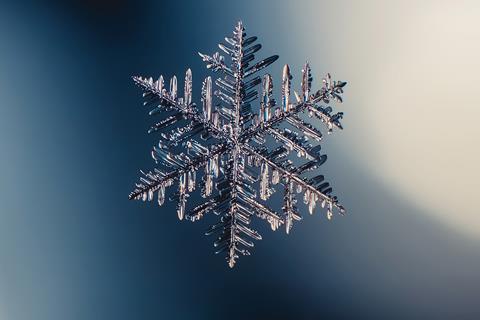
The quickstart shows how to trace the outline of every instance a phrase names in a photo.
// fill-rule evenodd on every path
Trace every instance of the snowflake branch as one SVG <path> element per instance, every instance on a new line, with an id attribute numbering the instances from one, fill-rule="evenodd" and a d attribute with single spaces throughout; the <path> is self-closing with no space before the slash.
<path id="1" fill-rule="evenodd" d="M 141 199 L 145 201 L 147 200 L 152 200 L 154 192 L 158 191 L 162 185 L 171 185 L 171 182 L 190 170 L 195 169 L 207 163 L 212 156 L 220 154 L 226 150 L 226 144 L 221 144 L 219 145 L 213 145 L 208 152 L 192 159 L 185 164 L 176 162 L 172 162 L 179 167 L 167 173 L 164 173 L 156 169 L 152 172 L 144 173 L 142 172 L 145 178 L 140 178 L 140 183 L 136 185 L 134 191 L 130 193 L 129 198 L 130 200 L 134 199 L 137 200 Z"/>
<path id="2" fill-rule="evenodd" d="M 170 107 L 179 111 L 183 116 L 203 125 L 203 127 L 213 134 L 213 136 L 226 139 L 230 139 L 229 135 L 214 123 L 200 114 L 195 107 L 195 104 L 191 103 L 187 105 L 184 101 L 188 102 L 192 98 L 187 96 L 187 99 L 176 100 L 176 85 L 174 85 L 170 93 L 167 93 L 163 86 L 163 76 L 158 81 L 154 82 L 152 78 L 144 78 L 137 76 L 133 77 L 134 82 L 146 92 L 155 95 L 160 101 L 160 107 Z M 156 131 L 161 127 L 167 127 L 159 122 L 157 129 L 157 125 L 151 128 L 149 132 Z M 158 112 L 156 108 L 150 112 L 151 115 Z M 176 79 L 175 77 L 171 79 Z M 176 80 L 173 82 L 176 83 Z"/>
<path id="3" fill-rule="evenodd" d="M 291 123 L 300 124 L 299 119 L 296 115 L 305 110 L 318 118 L 327 125 L 330 132 L 334 126 L 339 129 L 343 129 L 339 120 L 343 117 L 343 113 L 341 112 L 332 115 L 330 106 L 325 108 L 315 105 L 321 101 L 329 103 L 332 98 L 340 102 L 342 101 L 340 95 L 343 91 L 342 87 L 346 86 L 346 82 L 333 82 L 332 84 L 326 85 L 314 95 L 311 95 L 307 101 L 297 101 L 297 103 L 293 105 L 289 104 L 289 100 L 287 98 L 289 91 L 289 81 L 290 77 L 286 76 L 284 80 L 285 84 L 282 90 L 285 96 L 283 104 L 283 111 L 279 110 L 266 120 L 264 116 L 262 121 L 257 126 L 253 126 L 243 131 L 240 139 L 242 142 L 247 141 L 256 136 L 264 134 L 272 127 L 292 118 Z M 310 133 L 318 137 L 318 133 L 313 131 L 310 127 L 309 132 Z"/>
<path id="4" fill-rule="evenodd" d="M 293 219 L 298 221 L 302 219 L 297 210 L 295 205 L 296 201 L 294 197 L 293 190 L 293 182 L 292 184 L 287 176 L 285 183 L 284 190 L 284 204 L 282 208 L 284 212 L 285 217 L 286 232 L 288 235 L 293 225 Z"/>
<path id="5" fill-rule="evenodd" d="M 335 197 L 331 197 L 324 193 L 323 193 L 313 186 L 293 173 L 285 169 L 259 152 L 258 152 L 252 147 L 246 144 L 242 144 L 242 149 L 246 152 L 258 158 L 267 163 L 275 169 L 281 173 L 281 175 L 290 179 L 290 181 L 294 182 L 298 185 L 302 186 L 303 189 L 308 191 L 318 196 L 321 200 L 325 200 L 325 201 L 338 209 L 341 214 L 345 213 L 344 207 L 338 203 L 338 201 Z"/>
<path id="6" fill-rule="evenodd" d="M 244 201 L 248 203 L 254 210 L 256 216 L 264 220 L 267 220 L 270 224 L 273 231 L 277 230 L 279 226 L 283 224 L 284 222 L 280 216 L 274 211 L 265 205 L 262 204 L 258 202 L 252 198 L 245 198 Z"/>
<path id="7" fill-rule="evenodd" d="M 206 64 L 208 69 L 210 69 L 213 71 L 221 71 L 228 75 L 233 77 L 234 76 L 234 72 L 226 65 L 224 61 L 224 57 L 222 56 L 217 52 L 212 56 L 198 52 L 199 55 Z"/>
<path id="8" fill-rule="evenodd" d="M 296 115 L 292 115 L 286 119 L 287 122 L 299 129 L 306 135 L 312 138 L 317 141 L 321 141 L 323 136 L 323 135 L 320 131 L 310 124 L 305 122 Z"/>
<path id="9" fill-rule="evenodd" d="M 317 155 L 313 153 L 310 153 L 311 147 L 305 147 L 301 141 L 299 141 L 297 137 L 291 135 L 291 133 L 289 137 L 289 132 L 284 129 L 283 130 L 276 128 L 268 128 L 268 132 L 277 140 L 283 141 L 287 147 L 298 152 L 300 155 L 304 156 L 310 160 L 316 159 Z"/>

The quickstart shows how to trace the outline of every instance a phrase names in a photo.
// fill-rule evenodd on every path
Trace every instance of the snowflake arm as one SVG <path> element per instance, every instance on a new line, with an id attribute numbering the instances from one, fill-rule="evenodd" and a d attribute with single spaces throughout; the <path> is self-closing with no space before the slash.
<path id="1" fill-rule="evenodd" d="M 312 179 L 302 179 L 298 175 L 308 170 L 312 170 L 324 163 L 326 160 L 326 156 L 320 158 L 318 162 L 316 161 L 307 162 L 304 166 L 296 167 L 291 166 L 287 167 L 274 161 L 272 156 L 265 156 L 263 153 L 248 145 L 243 145 L 245 152 L 261 160 L 279 172 L 281 176 L 287 179 L 286 184 L 290 183 L 294 183 L 297 185 L 302 187 L 309 200 L 308 202 L 311 206 L 310 213 L 312 213 L 315 206 L 314 204 L 319 198 L 322 202 L 322 207 L 328 204 L 331 211 L 335 206 L 339 211 L 339 213 L 344 214 L 345 210 L 343 206 L 339 204 L 336 197 L 327 194 L 332 191 L 327 182 L 323 182 L 323 176 L 318 176 Z M 332 212 L 330 211 L 328 214 L 330 220 Z"/>
<path id="2" fill-rule="evenodd" d="M 179 198 L 186 202 L 185 186 L 187 179 L 190 183 L 189 190 L 193 192 L 194 186 L 194 176 L 199 167 L 210 164 L 215 157 L 226 150 L 226 145 L 214 145 L 207 149 L 194 141 L 189 141 L 190 149 L 195 149 L 195 157 L 190 157 L 184 154 L 175 155 L 168 151 L 160 145 L 159 148 L 155 147 L 152 151 L 152 156 L 157 163 L 160 162 L 166 167 L 173 167 L 174 169 L 166 173 L 156 169 L 147 173 L 142 172 L 144 177 L 140 177 L 140 182 L 136 184 L 136 188 L 129 194 L 129 199 L 133 199 L 147 201 L 151 201 L 155 192 L 158 192 L 158 204 L 163 205 L 165 198 L 165 188 L 171 186 L 175 180 L 179 180 L 180 185 L 179 192 Z M 181 221 L 184 216 L 184 202 L 179 209 L 178 216 Z"/>
<path id="3" fill-rule="evenodd" d="M 178 98 L 177 77 L 173 76 L 170 82 L 170 89 L 168 92 L 164 86 L 164 80 L 162 75 L 155 82 L 152 77 L 148 78 L 144 78 L 139 76 L 134 76 L 133 81 L 144 90 L 144 98 L 147 98 L 143 105 L 156 105 L 149 113 L 149 115 L 155 115 L 165 111 L 175 110 L 175 113 L 164 119 L 150 128 L 149 133 L 155 132 L 173 125 L 179 120 L 184 118 L 192 120 L 186 132 L 196 129 L 191 135 L 197 134 L 199 129 L 204 130 L 206 135 L 210 133 L 217 137 L 228 138 L 228 135 L 218 127 L 218 123 L 212 121 L 211 114 L 211 92 L 209 98 L 206 97 L 208 88 L 204 87 L 202 94 L 204 96 L 203 100 L 210 101 L 210 109 L 204 108 L 204 115 L 200 114 L 196 109 L 196 105 L 192 103 L 192 73 L 190 69 L 186 70 L 185 84 L 185 94 L 183 98 Z M 165 140 L 177 144 L 180 140 L 177 139 L 185 132 L 163 136 Z M 208 82 L 208 78 L 204 81 Z"/>

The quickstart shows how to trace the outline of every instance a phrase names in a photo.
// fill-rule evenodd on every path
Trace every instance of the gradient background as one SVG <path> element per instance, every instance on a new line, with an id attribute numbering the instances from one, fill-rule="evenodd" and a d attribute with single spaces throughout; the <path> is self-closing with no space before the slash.
<path id="1" fill-rule="evenodd" d="M 0 2 L 0 320 L 152 319 L 362 319 L 480 319 L 480 217 L 477 204 L 480 176 L 479 80 L 480 74 L 480 4 L 476 1 L 231 1 L 106 1 Z M 156 138 L 145 135 L 151 120 L 141 106 L 140 92 L 131 82 L 130 75 L 181 75 L 189 65 L 194 75 L 194 97 L 199 98 L 200 79 L 207 74 L 195 51 L 214 52 L 216 43 L 231 31 L 237 19 L 242 19 L 251 35 L 258 35 L 264 47 L 262 56 L 278 53 L 281 59 L 268 70 L 279 79 L 283 63 L 290 63 L 298 86 L 301 65 L 308 58 L 317 80 L 328 71 L 337 79 L 349 81 L 345 96 L 345 130 L 329 138 L 324 148 L 330 157 L 323 170 L 350 213 L 328 224 L 322 215 L 307 216 L 288 237 L 282 232 L 264 234 L 264 240 L 256 243 L 254 256 L 241 259 L 233 272 L 211 248 L 212 239 L 201 235 L 211 219 L 194 224 L 178 223 L 173 204 L 161 207 L 126 200 L 140 169 L 152 167 L 149 151 Z"/>

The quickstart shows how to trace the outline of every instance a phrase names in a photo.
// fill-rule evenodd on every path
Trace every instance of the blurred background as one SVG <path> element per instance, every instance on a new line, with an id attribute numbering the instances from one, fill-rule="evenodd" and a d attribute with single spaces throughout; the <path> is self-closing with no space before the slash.
<path id="1" fill-rule="evenodd" d="M 210 1 L 0 1 L 0 320 L 152 319 L 476 319 L 480 318 L 480 218 L 476 197 L 480 187 L 480 139 L 478 87 L 480 74 L 480 4 L 476 1 Z M 207 74 L 197 52 L 212 53 L 240 18 L 250 34 L 259 36 L 263 49 L 258 57 L 279 54 L 281 59 L 268 69 L 279 82 L 283 64 L 290 64 L 298 90 L 301 65 L 309 59 L 316 82 L 328 71 L 337 79 L 346 81 L 344 130 L 328 137 L 323 149 L 330 156 L 322 170 L 349 211 L 347 216 L 328 222 L 323 214 L 307 215 L 288 237 L 283 231 L 263 233 L 264 239 L 256 243 L 253 256 L 240 259 L 235 269 L 230 270 L 221 256 L 213 256 L 212 239 L 202 234 L 213 218 L 193 224 L 178 222 L 173 202 L 165 206 L 128 201 L 127 196 L 138 176 L 138 170 L 154 167 L 149 152 L 156 138 L 145 133 L 153 121 L 142 106 L 140 90 L 133 85 L 130 75 L 181 76 L 188 67 L 193 69 L 194 97 L 198 102 L 201 80 Z"/>

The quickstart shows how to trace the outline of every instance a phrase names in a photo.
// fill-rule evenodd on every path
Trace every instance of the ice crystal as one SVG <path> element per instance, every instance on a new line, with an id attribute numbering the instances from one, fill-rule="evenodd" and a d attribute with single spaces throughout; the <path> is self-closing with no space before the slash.
<path id="1" fill-rule="evenodd" d="M 214 243 L 216 253 L 225 252 L 229 267 L 234 266 L 239 255 L 250 255 L 249 249 L 254 245 L 252 241 L 262 239 L 261 235 L 249 226 L 252 216 L 268 221 L 273 231 L 284 225 L 286 233 L 290 232 L 294 221 L 302 220 L 297 205 L 297 194 L 303 193 L 303 200 L 311 215 L 319 202 L 322 208 L 326 208 L 326 217 L 331 220 L 334 209 L 341 214 L 345 212 L 322 175 L 310 174 L 325 162 L 327 157 L 321 151 L 322 132 L 315 126 L 320 122 L 309 119 L 319 119 L 327 128 L 328 134 L 335 128 L 341 129 L 342 112 L 332 113 L 331 101 L 342 102 L 341 94 L 346 83 L 332 80 L 329 74 L 323 80 L 321 88 L 317 92 L 312 92 L 312 75 L 308 62 L 303 66 L 300 93 L 291 90 L 292 77 L 288 65 L 284 65 L 281 86 L 281 104 L 277 108 L 273 93 L 273 81 L 269 73 L 259 77 L 258 72 L 278 60 L 277 54 L 255 63 L 255 55 L 261 48 L 255 36 L 247 37 L 243 24 L 239 21 L 230 37 L 218 46 L 231 61 L 228 65 L 224 56 L 217 52 L 212 55 L 198 53 L 210 70 L 222 74 L 214 82 L 210 76 L 204 80 L 201 95 L 201 108 L 192 101 L 192 73 L 190 69 L 186 71 L 183 97 L 179 97 L 177 78 L 173 75 L 166 89 L 163 75 L 157 80 L 137 76 L 133 77 L 134 82 L 144 90 L 145 104 L 154 108 L 148 114 L 158 116 L 162 119 L 150 128 L 149 132 L 157 132 L 161 136 L 158 146 L 153 147 L 152 156 L 159 167 L 144 173 L 128 198 L 150 201 L 156 197 L 159 205 L 163 205 L 166 197 L 166 188 L 176 184 L 176 191 L 168 198 L 177 202 L 177 213 L 180 220 L 198 221 L 209 211 L 220 217 L 219 221 L 208 229 L 206 235 L 217 234 L 218 238 Z M 268 200 L 277 189 L 283 190 L 283 200 L 282 213 L 278 213 L 267 204 Z M 204 201 L 190 210 L 186 209 L 187 198 L 199 187 Z M 252 106 L 257 99 L 259 85 L 261 89 L 260 104 L 252 110 Z M 289 153 L 296 153 L 298 158 L 293 160 Z"/>

